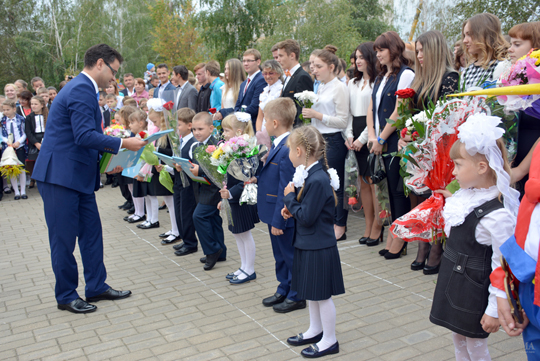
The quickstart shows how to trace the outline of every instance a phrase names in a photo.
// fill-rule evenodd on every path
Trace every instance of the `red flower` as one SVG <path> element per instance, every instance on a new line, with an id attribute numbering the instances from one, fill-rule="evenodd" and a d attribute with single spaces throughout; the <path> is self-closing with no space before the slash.
<path id="1" fill-rule="evenodd" d="M 354 197 L 350 197 L 348 201 L 348 205 L 356 205 L 358 202 L 356 198 Z"/>
<path id="2" fill-rule="evenodd" d="M 416 131 L 414 131 L 411 136 L 413 141 L 416 141 L 419 136 L 419 133 Z"/>
<path id="3" fill-rule="evenodd" d="M 401 136 L 401 138 L 405 138 L 407 134 L 408 129 L 407 128 L 403 128 L 400 134 Z"/>
<path id="4" fill-rule="evenodd" d="M 209 111 L 211 114 L 215 114 L 217 111 L 217 109 L 215 108 L 210 108 Z"/>
<path id="5" fill-rule="evenodd" d="M 386 210 L 384 210 L 379 213 L 379 218 L 383 219 L 388 217 L 389 214 L 388 213 Z"/>
<path id="6" fill-rule="evenodd" d="M 139 135 L 141 139 L 145 139 L 146 135 L 147 134 L 143 131 L 139 132 L 138 135 Z"/>
<path id="7" fill-rule="evenodd" d="M 166 103 L 162 106 L 167 110 L 169 111 L 173 108 L 174 104 L 173 101 L 170 101 Z"/>
<path id="8" fill-rule="evenodd" d="M 406 88 L 406 89 L 399 90 L 395 92 L 395 96 L 396 95 L 399 97 L 397 98 L 404 99 L 411 98 L 416 94 L 414 90 L 410 88 Z"/>

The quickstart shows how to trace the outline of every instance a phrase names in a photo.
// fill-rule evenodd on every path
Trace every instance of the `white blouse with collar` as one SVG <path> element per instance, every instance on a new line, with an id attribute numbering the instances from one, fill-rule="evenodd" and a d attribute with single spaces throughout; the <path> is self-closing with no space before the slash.
<path id="1" fill-rule="evenodd" d="M 350 98 L 350 109 L 349 120 L 346 131 L 347 135 L 347 139 L 353 137 L 352 124 L 354 116 L 367 116 L 373 87 L 368 80 L 367 84 L 363 77 L 359 82 L 355 83 L 353 78 L 349 82 L 348 87 Z M 368 137 L 367 126 L 359 137 L 358 140 L 363 144 L 367 144 Z"/>
<path id="2" fill-rule="evenodd" d="M 345 133 L 349 119 L 349 96 L 347 86 L 337 78 L 335 78 L 327 83 L 321 83 L 317 91 L 318 99 L 316 103 L 312 107 L 312 109 L 323 114 L 322 120 L 314 118 L 312 118 L 312 124 L 323 134 L 335 133 L 341 131 Z"/>

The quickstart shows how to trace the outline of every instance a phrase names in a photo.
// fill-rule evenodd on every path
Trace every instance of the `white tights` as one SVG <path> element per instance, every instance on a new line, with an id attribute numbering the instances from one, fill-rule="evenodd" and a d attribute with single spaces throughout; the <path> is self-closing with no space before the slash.
<path id="1" fill-rule="evenodd" d="M 251 231 L 241 233 L 237 234 L 233 234 L 236 240 L 241 260 L 241 264 L 240 269 L 249 275 L 254 274 L 254 267 L 256 251 L 255 244 Z M 233 273 L 241 280 L 247 278 L 245 274 L 239 270 Z"/>
<path id="2" fill-rule="evenodd" d="M 151 223 L 156 223 L 158 220 L 159 205 L 158 201 L 157 196 L 152 196 L 149 195 L 145 196 L 146 203 L 147 217 L 147 221 Z"/>
<path id="3" fill-rule="evenodd" d="M 455 347 L 455 351 L 456 361 L 491 361 L 491 359 L 487 344 L 487 338 L 482 339 L 478 338 L 470 338 L 453 332 L 453 342 Z"/>
<path id="4" fill-rule="evenodd" d="M 171 229 L 171 234 L 175 236 L 179 236 L 179 232 L 177 223 L 175 215 L 174 202 L 172 194 L 171 196 L 165 196 L 163 197 L 169 212 L 172 230 Z"/>
<path id="5" fill-rule="evenodd" d="M 22 169 L 20 176 L 19 174 L 20 188 L 20 193 L 19 190 L 18 184 L 17 180 L 17 177 L 11 177 L 10 180 L 12 186 L 14 190 L 15 195 L 17 196 L 26 194 L 26 172 Z"/>
<path id="6" fill-rule="evenodd" d="M 128 188 L 132 196 L 132 200 L 134 205 L 135 211 L 133 215 L 130 217 L 136 217 L 134 216 L 140 217 L 144 216 L 144 197 L 133 197 L 133 184 L 128 184 Z"/>
<path id="7" fill-rule="evenodd" d="M 310 326 L 308 330 L 302 334 L 304 339 L 315 337 L 323 331 L 323 338 L 317 344 L 319 351 L 324 351 L 337 342 L 335 333 L 336 319 L 336 310 L 332 298 L 321 301 L 308 301 L 309 303 Z"/>

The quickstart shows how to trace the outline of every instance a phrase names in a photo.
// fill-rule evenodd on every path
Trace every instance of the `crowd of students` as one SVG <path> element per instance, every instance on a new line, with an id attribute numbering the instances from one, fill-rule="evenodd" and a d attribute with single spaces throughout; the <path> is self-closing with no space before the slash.
<path id="1" fill-rule="evenodd" d="M 335 333 L 336 311 L 331 297 L 345 292 L 336 241 L 347 239 L 348 210 L 344 205 L 344 161 L 349 150 L 354 150 L 359 168 L 358 186 L 365 219 L 365 231 L 358 243 L 375 247 L 384 240 L 384 228 L 379 221 L 378 203 L 368 165 L 369 154 L 383 155 L 392 221 L 406 214 L 429 195 L 405 194 L 399 163 L 389 155 L 407 145 L 411 138 L 401 138 L 388 120 L 397 120 L 399 103 L 395 92 L 410 87 L 416 92 L 411 107 L 418 113 L 445 95 L 498 81 L 514 62 L 534 48 L 540 48 L 540 23 L 527 23 L 514 26 L 505 40 L 498 17 L 484 12 L 465 21 L 461 39 L 451 52 L 446 38 L 438 31 L 423 32 L 414 43 L 405 44 L 396 32 L 383 33 L 372 42 L 361 43 L 351 55 L 351 66 L 336 56 L 337 49 L 330 44 L 309 54 L 309 61 L 302 63 L 299 43 L 288 38 L 272 47 L 273 58 L 263 62 L 257 49 L 247 49 L 241 59 L 227 59 L 223 71 L 215 59 L 195 66 L 193 73 L 181 64 L 170 70 L 166 64 L 149 64 L 141 79 L 124 73 L 122 91 L 115 81 L 98 93 L 104 128 L 114 123 L 123 125 L 135 135 L 142 131 L 152 133 L 166 128 L 163 104 L 172 100 L 178 120 L 177 132 L 181 139 L 179 154 L 193 163 L 192 169 L 162 165 L 152 166 L 152 181 L 146 182 L 142 173 L 133 178 L 108 175 L 105 184 L 118 185 L 126 202 L 119 207 L 129 212 L 124 220 L 142 229 L 159 228 L 159 197 L 163 197 L 171 220 L 171 229 L 159 235 L 162 245 L 172 245 L 176 256 L 188 256 L 202 247 L 204 270 L 210 270 L 227 256 L 220 210 L 223 198 L 230 202 L 233 223 L 228 228 L 236 240 L 241 262 L 237 271 L 223 275 L 231 285 L 245 284 L 255 279 L 256 246 L 250 231 L 260 221 L 267 224 L 275 261 L 277 292 L 261 302 L 279 313 L 305 308 L 309 299 L 310 329 L 286 340 L 293 346 L 314 344 L 301 352 L 307 358 L 340 352 Z M 498 247 L 514 233 L 517 208 L 507 204 L 517 194 L 502 188 L 497 179 L 507 177 L 523 196 L 534 148 L 540 136 L 540 120 L 521 111 L 516 116 L 518 133 L 516 157 L 511 165 L 506 161 L 504 145 L 496 138 L 484 140 L 486 149 L 498 149 L 503 154 L 501 167 L 494 167 L 484 151 L 471 152 L 466 134 L 449 152 L 456 165 L 455 175 L 462 189 L 454 194 L 440 190 L 447 199 L 448 247 L 443 251 L 443 242 L 421 243 L 411 269 L 440 275 L 430 320 L 453 331 L 457 359 L 490 359 L 485 338 L 499 327 L 496 297 L 504 297 L 489 282 L 489 271 L 500 267 Z M 24 80 L 5 85 L 2 106 L 2 148 L 14 146 L 18 157 L 30 174 L 44 137 L 48 111 L 57 93 L 54 87 L 47 88 L 39 77 L 31 80 L 34 95 L 28 91 Z M 245 184 L 228 175 L 226 187 L 198 183 L 182 176 L 182 171 L 204 176 L 193 150 L 244 134 L 255 137 L 270 150 L 253 182 L 258 184 L 257 205 L 240 205 L 239 199 Z M 453 267 L 441 260 L 444 254 L 457 263 L 454 254 L 465 254 L 472 259 L 484 257 L 478 283 L 486 287 L 468 290 L 448 281 Z M 378 254 L 389 260 L 406 254 L 407 242 L 387 232 L 386 245 Z M 23 171 L 19 179 L 4 179 L 3 193 L 15 192 L 15 199 L 26 199 L 26 185 L 33 187 Z M 318 99 L 311 108 L 302 108 L 293 96 L 304 91 L 316 91 Z M 478 302 L 464 301 L 459 308 L 446 299 L 444 285 L 457 301 L 468 292 L 478 294 Z M 174 179 L 173 193 L 159 182 L 159 172 L 165 169 Z M 172 155 L 174 150 L 166 136 L 154 144 L 160 153 Z M 7 135 L 14 133 L 14 143 L 7 143 Z M 470 217 L 479 210 L 486 210 L 481 217 Z M 304 119 L 311 119 L 310 125 L 302 125 Z M 496 199 L 502 192 L 504 204 Z M 478 319 L 466 315 L 479 315 Z"/>

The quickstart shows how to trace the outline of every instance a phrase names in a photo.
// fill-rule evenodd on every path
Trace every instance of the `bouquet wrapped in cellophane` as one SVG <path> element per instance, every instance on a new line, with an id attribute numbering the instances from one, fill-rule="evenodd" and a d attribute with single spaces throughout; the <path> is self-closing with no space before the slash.
<path id="1" fill-rule="evenodd" d="M 129 138 L 131 135 L 131 131 L 126 129 L 125 128 L 125 127 L 119 124 L 114 124 L 104 129 L 104 134 L 107 135 L 119 138 Z"/>
<path id="2" fill-rule="evenodd" d="M 20 162 L 13 147 L 9 146 L 3 151 L 0 163 L 0 175 L 8 180 L 13 177 L 17 177 L 23 172 L 27 172 L 24 168 L 24 164 Z M 13 144 L 13 134 L 8 135 L 8 145 Z"/>
<path id="3" fill-rule="evenodd" d="M 451 147 L 457 139 L 458 127 L 467 120 L 469 116 L 479 113 L 491 113 L 483 98 L 477 97 L 464 100 L 454 100 L 439 103 L 434 112 L 431 121 L 428 125 L 424 139 L 420 141 L 413 141 L 407 147 L 412 151 L 407 156 L 407 172 L 412 175 L 405 182 L 407 187 L 419 194 L 429 191 L 444 189 L 454 180 L 453 172 L 454 164 L 449 154 Z M 407 241 L 420 241 L 429 242 L 443 237 L 444 231 L 444 220 L 442 213 L 445 198 L 439 193 L 433 193 L 425 202 L 421 203 L 407 214 L 395 220 L 390 229 L 394 236 L 401 238 Z"/>

